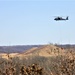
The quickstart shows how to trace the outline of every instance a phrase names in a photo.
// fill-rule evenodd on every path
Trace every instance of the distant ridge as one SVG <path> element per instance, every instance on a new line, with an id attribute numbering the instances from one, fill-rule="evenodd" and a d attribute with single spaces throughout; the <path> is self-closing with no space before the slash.
<path id="1" fill-rule="evenodd" d="M 9 53 L 10 57 L 19 57 L 20 59 L 25 58 L 27 59 L 31 57 L 39 56 L 48 57 L 60 55 L 64 55 L 64 54 L 66 51 L 66 49 L 60 47 L 50 44 L 48 45 L 41 45 L 37 46 L 39 45 L 33 46 L 34 45 L 28 47 L 32 47 L 26 50 L 25 49 L 19 53 L 18 52 L 14 53 L 10 53 L 10 55 Z M 0 52 L 0 55 L 3 57 L 1 58 L 7 58 L 6 54 L 7 56 L 6 52 L 5 54 L 2 54 Z M 26 46 L 25 45 L 25 47 L 26 47 Z M 3 55 L 4 56 L 2 56 L 2 55 Z"/>
<path id="2" fill-rule="evenodd" d="M 41 48 L 43 46 L 47 46 L 45 45 L 17 45 L 15 46 L 0 46 L 0 53 L 21 53 L 25 51 L 26 50 L 28 50 L 34 47 L 34 48 L 38 47 L 36 48 Z M 58 45 L 57 44 L 54 46 L 61 47 L 62 47 L 66 49 L 67 48 L 74 48 L 75 50 L 75 44 L 70 44 Z"/>
<path id="3" fill-rule="evenodd" d="M 33 47 L 39 47 L 43 45 L 18 45 L 16 46 L 0 46 L 0 53 L 20 53 Z"/>

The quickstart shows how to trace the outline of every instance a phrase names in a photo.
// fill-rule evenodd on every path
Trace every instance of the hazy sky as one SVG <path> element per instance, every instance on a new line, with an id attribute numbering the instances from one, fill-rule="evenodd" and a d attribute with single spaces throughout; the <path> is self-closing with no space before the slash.
<path id="1" fill-rule="evenodd" d="M 60 0 L 54 0 L 52 1 L 53 0 L 48 1 L 44 0 L 45 1 L 41 0 L 42 1 L 38 0 L 32 1 L 28 0 L 24 1 L 25 0 L 20 1 L 16 0 L 17 1 L 13 0 L 8 1 L 10 0 L 4 1 L 6 0 L 0 0 L 0 45 L 28 45 L 41 44 L 56 43 L 60 43 L 58 44 L 62 43 L 64 44 L 67 43 L 74 44 L 75 42 L 75 1 L 67 0 L 58 1 Z M 54 21 L 55 16 L 63 16 L 65 18 L 67 16 L 69 16 L 69 20 L 67 21 Z"/>

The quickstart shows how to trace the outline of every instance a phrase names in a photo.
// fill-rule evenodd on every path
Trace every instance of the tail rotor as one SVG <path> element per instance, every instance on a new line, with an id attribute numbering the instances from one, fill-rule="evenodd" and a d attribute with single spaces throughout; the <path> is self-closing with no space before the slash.
<path id="1" fill-rule="evenodd" d="M 68 20 L 68 16 L 67 15 L 66 20 Z"/>

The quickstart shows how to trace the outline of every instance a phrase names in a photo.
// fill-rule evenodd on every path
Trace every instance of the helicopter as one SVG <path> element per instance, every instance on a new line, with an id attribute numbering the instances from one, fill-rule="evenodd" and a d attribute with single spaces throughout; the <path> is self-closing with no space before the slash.
<path id="1" fill-rule="evenodd" d="M 68 15 L 66 18 L 58 17 L 60 16 L 57 17 L 53 20 L 59 21 L 64 20 L 64 21 L 68 20 Z"/>

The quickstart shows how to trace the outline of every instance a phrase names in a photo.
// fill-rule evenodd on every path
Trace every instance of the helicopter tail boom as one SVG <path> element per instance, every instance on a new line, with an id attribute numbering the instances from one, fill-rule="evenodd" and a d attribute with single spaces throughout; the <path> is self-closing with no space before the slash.
<path id="1" fill-rule="evenodd" d="M 67 15 L 66 20 L 68 20 L 68 16 Z"/>

